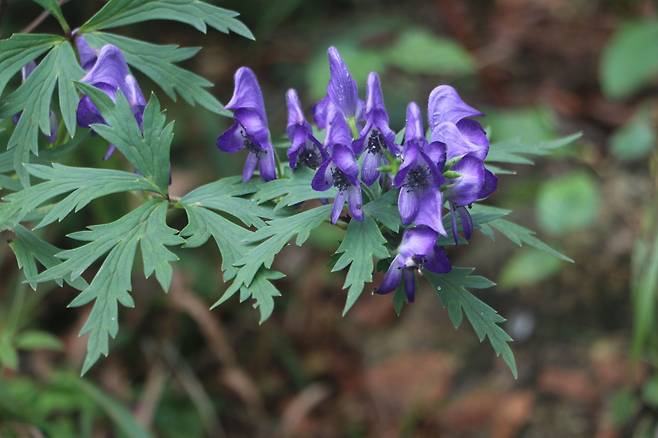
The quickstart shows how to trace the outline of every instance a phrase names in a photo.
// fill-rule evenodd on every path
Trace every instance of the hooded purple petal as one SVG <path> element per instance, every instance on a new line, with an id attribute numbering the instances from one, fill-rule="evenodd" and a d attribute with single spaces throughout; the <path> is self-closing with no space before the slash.
<path id="1" fill-rule="evenodd" d="M 442 220 L 442 212 L 443 198 L 441 192 L 437 189 L 428 189 L 422 193 L 419 199 L 419 208 L 416 216 L 413 221 L 416 226 L 425 225 L 431 228 L 436 232 L 442 235 L 447 235 Z"/>
<path id="2" fill-rule="evenodd" d="M 234 111 L 240 109 L 249 109 L 253 110 L 266 122 L 265 106 L 261 90 L 256 76 L 250 68 L 246 67 L 240 67 L 236 72 L 234 76 L 234 92 L 232 97 L 229 102 L 225 105 L 226 109 Z"/>
<path id="3" fill-rule="evenodd" d="M 457 205 L 468 205 L 480 199 L 480 194 L 485 182 L 485 170 L 483 162 L 471 155 L 466 155 L 451 169 L 461 175 L 451 181 L 451 186 L 447 192 L 447 196 L 451 201 Z"/>
<path id="4" fill-rule="evenodd" d="M 330 73 L 330 78 L 327 89 L 327 94 L 333 103 L 343 112 L 346 117 L 356 117 L 358 109 L 358 94 L 356 81 L 354 81 L 348 68 L 335 47 L 328 48 L 328 54 Z"/>
<path id="5" fill-rule="evenodd" d="M 436 232 L 430 228 L 422 226 L 419 226 L 414 228 L 408 229 L 404 232 L 403 238 L 400 246 L 398 250 L 399 253 L 406 258 L 410 258 L 416 255 L 426 255 L 430 253 L 436 242 L 437 238 Z"/>
<path id="6" fill-rule="evenodd" d="M 496 190 L 497 186 L 497 177 L 490 171 L 485 168 L 484 175 L 484 182 L 481 190 L 478 195 L 478 199 L 481 200 L 486 198 L 492 194 Z"/>
<path id="7" fill-rule="evenodd" d="M 351 215 L 354 219 L 359 221 L 363 221 L 364 217 L 362 207 L 363 205 L 361 189 L 359 185 L 354 185 L 347 189 L 348 203 L 349 210 Z"/>
<path id="8" fill-rule="evenodd" d="M 350 129 L 342 113 L 338 111 L 330 111 L 329 117 L 330 117 L 326 133 L 325 144 L 330 152 L 334 146 L 338 144 L 341 144 L 345 146 L 350 146 L 352 142 L 352 138 Z"/>
<path id="9" fill-rule="evenodd" d="M 318 168 L 311 183 L 312 188 L 317 191 L 325 191 L 329 189 L 332 184 L 331 169 L 330 170 L 331 161 L 332 160 L 328 159 Z"/>
<path id="10" fill-rule="evenodd" d="M 422 115 L 419 107 L 414 101 L 408 104 L 406 112 L 405 139 L 405 143 L 408 143 L 416 141 L 421 141 L 425 139 L 425 131 L 424 131 Z"/>
<path id="11" fill-rule="evenodd" d="M 430 129 L 432 130 L 441 123 L 448 122 L 455 124 L 464 118 L 484 115 L 482 113 L 464 102 L 454 88 L 448 85 L 440 85 L 433 89 L 429 96 L 428 105 L 428 117 L 430 125 Z"/>
<path id="12" fill-rule="evenodd" d="M 298 126 L 309 126 L 304 116 L 300 101 L 296 91 L 293 89 L 289 89 L 286 94 L 286 100 L 288 113 L 288 117 L 287 130 L 289 137 L 293 137 L 292 136 L 291 130 Z"/>
<path id="13" fill-rule="evenodd" d="M 107 44 L 101 48 L 97 59 L 94 65 L 87 72 L 80 81 L 96 86 L 100 84 L 105 84 L 111 87 L 115 90 L 121 88 L 124 84 L 126 76 L 130 73 L 124 56 L 119 48 L 111 44 Z"/>
<path id="14" fill-rule="evenodd" d="M 236 152 L 244 148 L 244 142 L 243 137 L 241 133 L 241 129 L 240 123 L 234 122 L 225 132 L 218 137 L 216 143 L 218 148 L 223 151 L 231 153 Z"/>
<path id="15" fill-rule="evenodd" d="M 329 96 L 325 96 L 315 104 L 312 108 L 312 114 L 313 120 L 316 125 L 319 129 L 325 129 L 327 126 L 327 119 L 329 112 L 329 107 L 331 103 Z"/>
<path id="16" fill-rule="evenodd" d="M 78 54 L 80 60 L 80 64 L 85 71 L 89 70 L 96 62 L 98 55 L 97 50 L 92 48 L 85 39 L 83 35 L 76 35 L 75 39 L 75 43 Z"/>
<path id="17" fill-rule="evenodd" d="M 332 156 L 332 160 L 338 169 L 342 171 L 349 180 L 352 185 L 358 185 L 358 164 L 352 151 L 349 147 L 342 144 L 336 144 L 333 149 Z"/>
<path id="18" fill-rule="evenodd" d="M 334 224 L 336 223 L 343 209 L 345 201 L 346 194 L 340 190 L 336 196 L 334 200 L 331 216 L 331 223 Z"/>
<path id="19" fill-rule="evenodd" d="M 386 294 L 391 292 L 395 290 L 398 286 L 402 278 L 403 266 L 401 261 L 402 257 L 398 254 L 390 265 L 386 273 L 382 282 L 375 292 L 379 294 Z"/>

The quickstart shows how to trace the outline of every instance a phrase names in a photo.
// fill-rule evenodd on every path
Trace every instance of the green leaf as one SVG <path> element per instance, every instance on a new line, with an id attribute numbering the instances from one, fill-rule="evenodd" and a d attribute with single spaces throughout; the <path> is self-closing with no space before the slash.
<path id="1" fill-rule="evenodd" d="M 499 326 L 506 320 L 498 312 L 471 293 L 468 289 L 485 289 L 496 285 L 484 277 L 471 275 L 473 268 L 465 268 L 453 267 L 452 271 L 446 274 L 435 274 L 431 272 L 424 271 L 426 277 L 436 290 L 443 305 L 447 310 L 450 318 L 455 328 L 459 328 L 463 320 L 463 315 L 465 314 L 481 343 L 486 337 L 496 354 L 501 357 L 510 369 L 514 377 L 519 377 L 513 353 L 508 343 L 513 339 Z"/>
<path id="2" fill-rule="evenodd" d="M 29 350 L 38 350 L 42 349 L 57 350 L 62 350 L 63 346 L 62 342 L 56 337 L 46 332 L 40 331 L 26 331 L 19 334 L 15 339 L 15 344 L 18 349 Z"/>
<path id="3" fill-rule="evenodd" d="M 59 2 L 56 0 L 33 0 L 54 16 L 66 34 L 71 30 L 63 15 Z"/>
<path id="4" fill-rule="evenodd" d="M 639 111 L 631 120 L 615 132 L 610 139 L 611 143 L 611 151 L 616 158 L 623 161 L 628 161 L 637 160 L 647 157 L 656 146 L 657 139 L 655 130 L 653 125 L 651 112 L 647 107 Z"/>
<path id="5" fill-rule="evenodd" d="M 600 68 L 600 76 L 603 90 L 606 95 L 613 98 L 621 98 L 629 96 L 657 78 L 658 72 L 658 48 L 655 43 L 658 38 L 658 21 L 645 21 L 641 22 L 631 22 L 619 28 L 612 37 L 603 51 Z"/>
<path id="6" fill-rule="evenodd" d="M 255 276 L 249 286 L 242 286 L 240 290 L 240 303 L 250 298 L 255 299 L 254 308 L 258 308 L 260 315 L 259 324 L 263 324 L 272 314 L 274 307 L 274 298 L 282 295 L 279 291 L 271 282 L 271 280 L 277 280 L 286 276 L 280 272 L 261 269 Z"/>
<path id="7" fill-rule="evenodd" d="M 343 287 L 348 290 L 347 298 L 343 311 L 344 316 L 355 303 L 363 291 L 365 284 L 372 281 L 372 274 L 374 267 L 373 258 L 380 259 L 388 257 L 389 253 L 385 245 L 387 241 L 382 235 L 376 222 L 370 217 L 366 216 L 363 221 L 353 220 L 349 223 L 345 237 L 336 251 L 340 256 L 333 267 L 331 272 L 336 272 L 349 267 Z"/>
<path id="8" fill-rule="evenodd" d="M 505 265 L 501 274 L 500 286 L 509 288 L 536 284 L 550 277 L 559 271 L 561 267 L 559 260 L 545 253 L 534 250 L 522 250 L 512 256 L 512 257 Z"/>
<path id="9" fill-rule="evenodd" d="M 0 40 L 0 95 L 2 95 L 5 87 L 11 78 L 20 71 L 22 67 L 50 49 L 58 43 L 62 42 L 63 38 L 57 35 L 41 34 L 14 34 L 10 39 Z"/>
<path id="10" fill-rule="evenodd" d="M 260 206 L 256 200 L 242 197 L 251 194 L 258 190 L 258 183 L 244 183 L 239 175 L 222 179 L 205 185 L 193 190 L 183 197 L 180 202 L 185 205 L 203 207 L 223 212 L 231 215 L 237 218 L 248 226 L 255 226 L 259 228 L 265 225 L 264 221 L 260 218 L 272 218 L 273 216 L 271 209 Z"/>
<path id="11" fill-rule="evenodd" d="M 309 200 L 332 198 L 336 195 L 335 187 L 325 192 L 316 191 L 310 186 L 315 172 L 307 168 L 303 167 L 293 171 L 290 171 L 283 177 L 261 184 L 254 196 L 254 200 L 260 204 L 270 201 L 275 201 L 275 210 L 285 207 L 296 205 Z"/>
<path id="12" fill-rule="evenodd" d="M 173 138 L 173 122 L 166 124 L 166 119 L 156 96 L 152 93 L 144 112 L 141 130 L 128 102 L 122 93 L 116 93 L 116 105 L 102 90 L 83 83 L 78 83 L 79 87 L 91 98 L 100 111 L 107 124 L 95 124 L 90 127 L 111 144 L 115 145 L 128 160 L 149 180 L 157 186 L 162 194 L 167 194 L 170 177 L 170 149 Z"/>
<path id="13" fill-rule="evenodd" d="M 236 18 L 239 14 L 233 11 L 222 8 L 197 0 L 109 0 L 104 7 L 85 23 L 81 26 L 80 31 L 85 32 L 116 27 L 151 20 L 168 20 L 181 22 L 193 26 L 198 30 L 205 33 L 208 26 L 224 33 L 231 31 L 246 38 L 254 39 L 252 34 L 246 26 Z"/>
<path id="14" fill-rule="evenodd" d="M 79 211 L 93 200 L 109 194 L 127 191 L 136 191 L 159 192 L 159 188 L 142 176 L 127 172 L 115 170 L 64 166 L 53 162 L 52 166 L 36 165 L 27 165 L 26 168 L 30 174 L 45 181 L 11 194 L 3 198 L 6 202 L 0 206 L 0 228 L 12 228 L 38 207 L 50 200 L 64 194 L 68 194 L 51 209 L 38 224 L 37 228 L 45 226 L 57 220 L 62 221 L 69 213 Z"/>
<path id="15" fill-rule="evenodd" d="M 375 219 L 385 227 L 394 232 L 397 233 L 401 225 L 401 220 L 397 205 L 397 200 L 399 192 L 398 190 L 390 190 L 381 196 L 368 203 L 364 206 L 364 212 Z"/>
<path id="16" fill-rule="evenodd" d="M 213 85 L 210 81 L 192 72 L 174 64 L 188 59 L 194 56 L 201 49 L 198 47 L 182 48 L 177 45 L 158 45 L 109 33 L 93 32 L 84 35 L 91 46 L 98 48 L 105 44 L 113 44 L 120 48 L 124 54 L 127 62 L 134 68 L 145 74 L 171 98 L 175 101 L 178 96 L 182 97 L 184 101 L 191 105 L 199 105 L 216 113 L 222 113 L 223 107 L 220 102 L 205 89 Z"/>
<path id="17" fill-rule="evenodd" d="M 239 267 L 235 278 L 230 286 L 213 306 L 213 308 L 218 306 L 230 298 L 243 287 L 249 287 L 261 267 L 268 269 L 272 266 L 274 258 L 291 239 L 295 238 L 295 244 L 300 247 L 308 238 L 312 230 L 324 222 L 329 216 L 332 206 L 326 205 L 301 212 L 288 217 L 278 218 L 269 221 L 266 226 L 259 229 L 243 241 L 245 243 L 254 245 L 234 264 Z"/>
<path id="18" fill-rule="evenodd" d="M 535 156 L 537 157 L 549 155 L 558 149 L 571 144 L 582 136 L 581 132 L 570 135 L 553 140 L 531 143 L 515 140 L 500 142 L 496 142 L 491 144 L 488 155 L 486 159 L 486 163 L 501 163 L 516 164 L 533 165 L 534 161 L 530 157 Z"/>
<path id="19" fill-rule="evenodd" d="M 19 269 L 22 269 L 26 280 L 35 291 L 37 284 L 35 278 L 38 274 L 37 262 L 46 268 L 53 267 L 61 262 L 56 256 L 61 250 L 53 245 L 42 239 L 34 233 L 19 225 L 14 228 L 15 236 L 11 243 L 9 244 L 16 257 Z M 85 288 L 87 284 L 81 277 L 73 281 L 65 280 L 74 288 L 81 290 Z M 61 286 L 63 281 L 57 278 L 55 281 Z"/>
<path id="20" fill-rule="evenodd" d="M 240 226 L 217 213 L 197 205 L 191 205 L 183 204 L 188 220 L 187 226 L 181 231 L 181 235 L 186 239 L 185 247 L 190 248 L 201 246 L 212 236 L 215 241 L 222 257 L 222 268 L 224 281 L 229 281 L 237 275 L 238 268 L 234 266 L 250 248 L 243 242 L 251 236 L 252 232 Z"/>
<path id="21" fill-rule="evenodd" d="M 440 37 L 422 28 L 413 28 L 404 32 L 398 39 L 385 53 L 385 62 L 396 67 L 411 73 L 428 74 L 469 74 L 475 72 L 475 62 L 469 53 L 462 47 L 450 39 Z"/>
<path id="22" fill-rule="evenodd" d="M 82 77 L 84 72 L 77 62 L 76 56 L 69 42 L 64 41 L 54 46 L 22 85 L 0 103 L 0 117 L 10 117 L 21 112 L 20 118 L 8 142 L 8 149 L 16 148 L 14 155 L 14 167 L 23 185 L 29 185 L 28 175 L 22 164 L 30 162 L 30 154 L 39 155 L 39 131 L 49 136 L 51 130 L 51 105 L 52 97 L 56 84 L 58 87 L 60 108 L 64 122 L 71 136 L 75 135 L 76 126 L 75 113 L 78 101 L 73 81 Z"/>
<path id="23" fill-rule="evenodd" d="M 656 326 L 656 299 L 658 292 L 658 234 L 653 240 L 648 243 L 641 239 L 636 242 L 633 254 L 633 276 L 631 284 L 633 307 L 633 341 L 632 348 L 633 354 L 637 357 L 650 345 Z"/>
<path id="24" fill-rule="evenodd" d="M 569 174 L 561 175 L 559 179 L 546 180 L 540 187 L 536 202 L 536 211 L 538 223 L 545 231 L 554 235 L 561 235 L 588 227 L 598 218 L 601 202 L 599 189 L 597 184 L 589 174 L 580 171 L 576 171 Z"/>
<path id="25" fill-rule="evenodd" d="M 481 223 L 478 227 L 482 232 L 493 240 L 494 236 L 493 230 L 497 230 L 506 237 L 518 246 L 528 245 L 534 248 L 547 253 L 561 260 L 572 263 L 574 262 L 572 259 L 556 250 L 540 240 L 535 236 L 535 232 L 531 230 L 505 219 L 497 219 L 483 224 Z"/>
<path id="26" fill-rule="evenodd" d="M 107 254 L 93 280 L 68 306 L 75 307 L 94 302 L 87 321 L 81 330 L 80 335 L 88 334 L 87 354 L 82 369 L 82 374 L 86 373 L 101 355 L 107 356 L 109 349 L 109 338 L 115 338 L 118 332 L 118 304 L 128 307 L 134 307 L 134 301 L 129 293 L 132 289 L 131 282 L 133 263 L 138 245 L 140 245 L 144 269 L 144 273 L 147 278 L 154 272 L 161 286 L 166 290 L 171 282 L 171 269 L 169 263 L 178 259 L 167 247 L 183 244 L 184 240 L 171 228 L 166 225 L 167 202 L 151 200 L 116 221 L 106 224 L 91 226 L 88 230 L 69 234 L 72 239 L 89 242 L 76 248 L 60 252 L 57 256 L 64 260 L 59 264 L 48 269 L 35 278 L 39 282 L 52 280 L 68 276 L 73 280 L 77 278 L 97 260 Z"/>

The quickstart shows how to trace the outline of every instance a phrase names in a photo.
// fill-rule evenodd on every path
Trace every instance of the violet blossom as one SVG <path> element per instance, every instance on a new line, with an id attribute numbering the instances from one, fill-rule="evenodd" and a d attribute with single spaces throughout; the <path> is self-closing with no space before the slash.
<path id="1" fill-rule="evenodd" d="M 291 146 L 288 150 L 287 154 L 291 168 L 297 168 L 298 163 L 310 168 L 315 169 L 328 158 L 323 146 L 315 137 L 312 132 L 312 127 L 305 119 L 297 93 L 294 89 L 289 89 L 286 95 L 288 114 L 288 119 L 287 134 L 291 142 Z"/>

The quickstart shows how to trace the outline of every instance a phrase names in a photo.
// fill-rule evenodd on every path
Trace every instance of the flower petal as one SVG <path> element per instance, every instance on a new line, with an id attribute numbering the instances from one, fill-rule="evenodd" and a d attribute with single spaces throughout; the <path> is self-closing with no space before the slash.
<path id="1" fill-rule="evenodd" d="M 234 78 L 235 85 L 233 95 L 231 99 L 225 106 L 226 109 L 233 111 L 240 109 L 248 109 L 253 111 L 261 117 L 264 124 L 267 123 L 265 108 L 262 92 L 255 74 L 249 67 L 240 67 L 236 72 Z"/>
<path id="2" fill-rule="evenodd" d="M 484 175 L 484 183 L 481 190 L 478 195 L 478 200 L 484 199 L 491 195 L 496 190 L 497 186 L 497 177 L 490 171 L 485 168 Z"/>
<path id="3" fill-rule="evenodd" d="M 378 169 L 382 163 L 382 158 L 381 154 L 377 153 L 370 152 L 366 152 L 363 158 L 361 174 L 361 179 L 366 185 L 370 186 L 379 178 L 380 174 Z"/>
<path id="4" fill-rule="evenodd" d="M 388 122 L 388 118 L 386 114 L 382 90 L 378 74 L 375 72 L 370 72 L 367 81 L 366 95 L 365 112 L 366 116 L 373 111 L 378 110 L 384 110 L 384 114 L 386 115 L 386 122 Z"/>
<path id="5" fill-rule="evenodd" d="M 447 149 L 447 159 L 449 160 L 456 157 L 462 156 L 466 154 L 473 153 L 475 157 L 485 156 L 488 151 L 488 146 L 486 149 L 481 146 L 470 141 L 469 138 L 462 134 L 457 125 L 450 122 L 445 122 L 433 128 L 431 135 L 432 142 L 440 142 L 445 144 Z"/>
<path id="6" fill-rule="evenodd" d="M 484 115 L 482 113 L 464 102 L 454 88 L 448 85 L 440 85 L 433 89 L 428 100 L 428 117 L 431 131 L 442 122 L 450 122 L 454 124 L 465 118 Z"/>
<path id="7" fill-rule="evenodd" d="M 352 218 L 362 222 L 364 218 L 362 207 L 363 205 L 361 189 L 359 185 L 352 186 L 347 190 L 348 204 L 349 210 Z"/>
<path id="8" fill-rule="evenodd" d="M 346 193 L 340 191 L 336 196 L 334 200 L 331 216 L 331 224 L 335 224 L 340 216 L 344 206 Z"/>
<path id="9" fill-rule="evenodd" d="M 270 181 L 276 179 L 276 165 L 275 161 L 274 152 L 271 145 L 266 144 L 264 148 L 264 152 L 258 158 L 259 165 L 259 169 L 261 177 L 264 181 Z"/>
<path id="10" fill-rule="evenodd" d="M 307 123 L 305 118 L 303 112 L 299 98 L 295 89 L 289 89 L 286 94 L 286 98 L 288 114 L 288 130 L 297 125 L 304 125 Z"/>
<path id="11" fill-rule="evenodd" d="M 347 66 L 340 56 L 338 50 L 334 47 L 328 48 L 328 54 L 330 73 L 330 78 L 327 89 L 327 93 L 332 102 L 343 112 L 346 117 L 355 117 L 357 112 L 358 98 L 357 84 L 353 79 Z"/>
<path id="12" fill-rule="evenodd" d="M 348 178 L 353 185 L 358 185 L 358 163 L 351 149 L 343 144 L 336 144 L 333 149 L 332 156 L 332 160 L 336 167 L 342 171 Z"/>
<path id="13" fill-rule="evenodd" d="M 463 233 L 466 240 L 470 240 L 472 236 L 473 227 L 473 223 L 472 218 L 469 212 L 466 207 L 460 206 L 456 210 L 459 215 L 462 226 Z"/>
<path id="14" fill-rule="evenodd" d="M 415 144 L 407 144 L 404 150 L 403 157 L 403 161 L 394 178 L 394 185 L 397 187 L 401 187 L 405 180 L 408 173 L 412 168 L 418 164 L 418 160 L 420 156 L 418 148 Z"/>
<path id="15" fill-rule="evenodd" d="M 444 249 L 440 247 L 435 246 L 426 259 L 424 266 L 424 268 L 432 272 L 437 273 L 446 273 L 451 271 L 452 267 L 450 262 Z"/>
<path id="16" fill-rule="evenodd" d="M 405 143 L 416 141 L 421 141 L 425 139 L 425 133 L 423 125 L 422 115 L 419 106 L 414 102 L 410 102 L 407 107 L 406 114 L 405 137 Z"/>
<path id="17" fill-rule="evenodd" d="M 217 138 L 216 144 L 219 149 L 225 152 L 232 153 L 240 150 L 244 148 L 244 141 L 239 123 L 234 122 L 226 131 Z"/>
<path id="18" fill-rule="evenodd" d="M 345 146 L 351 146 L 352 142 L 352 136 L 351 131 L 343 114 L 332 106 L 330 109 L 328 117 L 329 123 L 328 122 L 325 141 L 325 145 L 331 149 L 337 144 L 341 144 Z"/>
<path id="19" fill-rule="evenodd" d="M 303 127 L 298 125 L 294 125 L 289 131 L 288 135 L 289 135 L 291 142 L 291 146 L 287 149 L 287 154 L 289 161 L 290 167 L 294 169 L 297 167 L 297 160 L 299 153 L 303 148 L 306 144 L 307 140 L 307 136 L 305 131 Z"/>
<path id="20" fill-rule="evenodd" d="M 311 185 L 312 188 L 317 191 L 325 191 L 329 189 L 332 185 L 332 181 L 330 172 L 330 168 L 331 160 L 327 159 L 317 170 L 312 180 Z"/>
<path id="21" fill-rule="evenodd" d="M 381 284 L 375 291 L 375 293 L 380 294 L 387 294 L 393 291 L 397 288 L 400 283 L 402 275 L 403 267 L 401 264 L 400 259 L 401 258 L 398 254 L 394 259 L 389 266 L 388 270 L 385 274 Z"/>
<path id="22" fill-rule="evenodd" d="M 462 135 L 467 138 L 470 143 L 478 146 L 478 148 L 473 152 L 479 159 L 484 161 L 488 153 L 489 147 L 489 141 L 485 132 L 479 122 L 469 119 L 464 119 L 457 122 L 457 127 Z"/>
<path id="23" fill-rule="evenodd" d="M 79 58 L 81 67 L 86 71 L 90 69 L 95 63 L 97 59 L 98 55 L 97 50 L 91 48 L 83 35 L 76 35 L 75 39 L 75 43 Z"/>
<path id="24" fill-rule="evenodd" d="M 242 180 L 245 182 L 249 181 L 252 177 L 258 163 L 258 158 L 256 154 L 250 151 L 247 156 L 243 170 L 242 176 Z"/>
<path id="25" fill-rule="evenodd" d="M 21 69 L 21 76 L 22 82 L 25 82 L 26 80 L 32 72 L 36 69 L 37 65 L 35 61 L 29 61 L 28 63 L 24 65 Z"/>
<path id="26" fill-rule="evenodd" d="M 106 84 L 115 89 L 121 88 L 124 84 L 126 78 L 129 74 L 129 70 L 124 56 L 119 48 L 111 44 L 107 44 L 101 48 L 97 59 L 94 65 L 83 77 L 80 81 L 96 86 L 102 84 Z"/>
<path id="27" fill-rule="evenodd" d="M 78 125 L 82 127 L 88 128 L 90 125 L 99 123 L 106 123 L 96 106 L 91 99 L 87 96 L 83 96 L 78 104 L 76 112 L 76 116 Z"/>
<path id="28" fill-rule="evenodd" d="M 452 181 L 452 186 L 448 189 L 447 194 L 448 198 L 458 206 L 470 204 L 478 200 L 483 187 L 485 183 L 485 170 L 483 162 L 470 154 L 463 157 L 452 169 L 461 175 Z"/>
<path id="29" fill-rule="evenodd" d="M 419 203 L 417 195 L 415 191 L 407 189 L 403 187 L 400 190 L 398 198 L 398 207 L 402 222 L 405 225 L 410 224 L 414 219 L 419 209 Z"/>
<path id="30" fill-rule="evenodd" d="M 404 233 L 401 244 L 398 250 L 399 253 L 403 258 L 408 259 L 414 256 L 427 256 L 435 246 L 437 238 L 437 233 L 429 227 L 423 226 L 418 226 L 418 227 L 407 229 Z"/>
<path id="31" fill-rule="evenodd" d="M 316 125 L 319 129 L 325 129 L 328 123 L 327 118 L 329 111 L 330 101 L 329 96 L 325 96 L 315 104 L 312 108 L 312 114 L 313 120 Z"/>
<path id="32" fill-rule="evenodd" d="M 414 302 L 415 298 L 415 288 L 416 290 L 415 282 L 415 278 L 414 271 L 409 269 L 404 269 L 403 272 L 404 287 L 407 300 L 410 303 Z"/>
<path id="33" fill-rule="evenodd" d="M 128 74 L 125 78 L 123 83 L 121 84 L 120 88 L 124 94 L 128 101 L 131 107 L 142 107 L 142 112 L 143 114 L 143 109 L 146 105 L 146 101 L 140 88 L 134 76 Z"/>
<path id="34" fill-rule="evenodd" d="M 441 192 L 437 189 L 429 188 L 423 192 L 418 201 L 419 203 L 419 209 L 413 222 L 418 226 L 425 225 L 431 228 L 438 233 L 442 235 L 447 235 L 442 220 L 442 207 L 443 201 Z"/>

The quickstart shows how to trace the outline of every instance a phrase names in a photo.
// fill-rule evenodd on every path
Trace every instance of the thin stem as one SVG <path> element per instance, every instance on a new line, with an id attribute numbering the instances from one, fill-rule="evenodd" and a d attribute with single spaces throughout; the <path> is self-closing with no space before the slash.
<path id="1" fill-rule="evenodd" d="M 44 21 L 51 15 L 49 11 L 45 10 L 40 14 L 21 31 L 21 33 L 30 33 L 33 31 Z M 60 7 L 65 4 L 71 0 L 58 0 Z M 2 0 L 0 0 L 1 4 Z"/>

